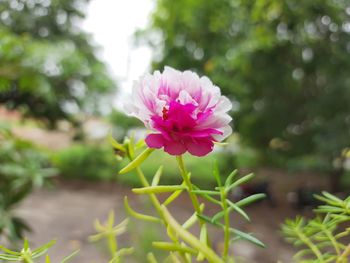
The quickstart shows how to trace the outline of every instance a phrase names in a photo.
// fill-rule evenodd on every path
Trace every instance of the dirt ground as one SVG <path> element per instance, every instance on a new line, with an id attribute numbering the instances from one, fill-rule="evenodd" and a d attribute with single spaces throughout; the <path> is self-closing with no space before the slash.
<path id="1" fill-rule="evenodd" d="M 103 263 L 108 262 L 107 255 L 102 246 L 90 243 L 87 238 L 94 233 L 93 223 L 96 218 L 105 220 L 109 211 L 113 208 L 116 214 L 116 221 L 119 222 L 126 217 L 123 202 L 124 195 L 129 196 L 130 203 L 136 210 L 143 211 L 148 205 L 143 198 L 131 194 L 130 189 L 109 183 L 60 182 L 53 188 L 36 191 L 20 205 L 16 211 L 18 215 L 26 219 L 33 231 L 27 235 L 33 248 L 54 238 L 57 239 L 57 244 L 49 250 L 53 262 L 57 262 L 76 249 L 80 249 L 80 253 L 70 262 L 77 263 Z M 246 209 L 253 223 L 246 223 L 237 215 L 230 219 L 236 228 L 253 233 L 268 246 L 265 250 L 244 242 L 236 243 L 233 251 L 235 255 L 239 255 L 247 259 L 245 262 L 253 263 L 292 262 L 293 248 L 283 241 L 279 232 L 279 227 L 284 218 L 294 216 L 297 212 L 281 201 L 274 208 L 264 201 Z M 184 194 L 172 206 L 173 213 L 180 222 L 191 215 L 191 204 Z M 122 237 L 120 246 L 133 245 L 134 241 L 141 237 L 144 226 L 140 228 L 134 225 L 131 230 L 131 237 L 126 234 Z M 214 235 L 214 243 L 217 249 L 220 249 L 220 241 L 224 235 L 218 230 L 210 229 Z M 137 259 L 130 259 L 126 262 L 147 262 L 139 258 Z M 213 208 L 208 206 L 209 213 L 215 212 Z M 155 232 L 159 231 L 155 227 Z"/>

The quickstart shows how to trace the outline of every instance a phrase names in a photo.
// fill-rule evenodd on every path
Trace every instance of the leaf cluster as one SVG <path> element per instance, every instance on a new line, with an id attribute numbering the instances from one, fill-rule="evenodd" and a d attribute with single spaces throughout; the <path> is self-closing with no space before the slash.
<path id="1" fill-rule="evenodd" d="M 158 241 L 152 243 L 155 248 L 169 252 L 169 259 L 174 258 L 181 258 L 187 262 L 192 262 L 192 257 L 196 256 L 197 262 L 206 259 L 210 262 L 222 262 L 222 260 L 229 262 L 231 260 L 228 254 L 228 247 L 233 241 L 241 239 L 248 241 L 259 246 L 264 247 L 263 243 L 249 233 L 245 233 L 230 226 L 230 213 L 236 212 L 250 222 L 249 216 L 242 208 L 252 203 L 265 197 L 264 194 L 256 194 L 243 199 L 236 202 L 229 200 L 228 195 L 234 189 L 254 178 L 252 173 L 241 178 L 236 178 L 237 171 L 234 171 L 229 175 L 224 183 L 222 183 L 217 165 L 214 164 L 213 175 L 216 179 L 218 186 L 213 190 L 203 190 L 194 185 L 190 181 L 191 173 L 186 172 L 182 159 L 177 157 L 183 178 L 182 184 L 176 185 L 162 185 L 160 184 L 163 173 L 163 165 L 158 168 L 150 184 L 144 177 L 140 166 L 150 155 L 155 149 L 145 148 L 140 154 L 135 155 L 135 148 L 144 148 L 144 141 L 134 144 L 132 139 L 127 139 L 122 145 L 110 137 L 111 145 L 121 153 L 129 157 L 130 163 L 119 171 L 123 174 L 136 170 L 144 186 L 139 188 L 131 189 L 135 194 L 144 195 L 148 195 L 151 199 L 159 215 L 158 216 L 148 215 L 138 212 L 131 208 L 125 196 L 124 202 L 127 212 L 132 216 L 138 219 L 150 222 L 163 224 L 171 241 L 169 242 Z M 171 203 L 175 201 L 181 194 L 186 192 L 189 194 L 191 200 L 194 206 L 195 212 L 186 220 L 181 224 L 175 219 L 168 209 Z M 212 250 L 210 238 L 208 235 L 207 223 L 214 225 L 223 229 L 225 236 L 225 244 L 226 248 L 222 256 L 219 256 Z M 204 214 L 205 208 L 205 204 L 198 201 L 197 197 L 201 197 L 219 206 L 221 210 L 211 218 Z M 199 237 L 193 236 L 188 230 L 198 223 L 200 230 Z M 167 193 L 168 197 L 162 202 L 158 201 L 157 194 Z M 149 262 L 156 262 L 154 256 L 150 255 Z"/>
<path id="2" fill-rule="evenodd" d="M 15 262 L 32 263 L 37 262 L 36 259 L 41 257 L 46 254 L 46 258 L 45 262 L 48 263 L 52 262 L 51 261 L 49 256 L 47 253 L 49 248 L 55 244 L 56 242 L 57 241 L 53 240 L 33 250 L 30 248 L 28 240 L 25 239 L 23 243 L 23 248 L 19 251 L 13 251 L 3 246 L 0 246 L 0 252 L 1 250 L 5 253 L 1 254 L 0 255 L 0 260 L 4 260 L 6 262 Z M 80 251 L 75 251 L 70 255 L 64 258 L 60 263 L 66 263 L 78 253 Z"/>
<path id="3" fill-rule="evenodd" d="M 97 234 L 90 236 L 89 239 L 90 241 L 95 242 L 101 240 L 106 240 L 109 250 L 111 259 L 108 263 L 120 263 L 123 257 L 132 254 L 134 250 L 133 248 L 118 248 L 118 242 L 117 237 L 121 235 L 126 232 L 127 225 L 128 223 L 128 219 L 126 219 L 117 225 L 115 225 L 115 216 L 113 211 L 110 211 L 107 221 L 103 226 L 100 221 L 96 220 L 94 225 L 97 232 Z"/>
<path id="4" fill-rule="evenodd" d="M 229 193 L 236 188 L 246 183 L 251 180 L 254 176 L 254 174 L 249 174 L 242 177 L 236 179 L 237 174 L 237 170 L 235 170 L 228 176 L 223 184 L 221 181 L 221 179 L 217 165 L 215 165 L 213 173 L 217 181 L 218 185 L 214 191 L 206 190 L 193 190 L 192 192 L 196 193 L 210 202 L 220 206 L 221 210 L 211 217 L 201 214 L 197 215 L 202 219 L 211 224 L 222 228 L 225 232 L 227 227 L 230 234 L 234 237 L 229 241 L 232 242 L 242 239 L 261 247 L 265 247 L 265 245 L 259 240 L 249 233 L 245 233 L 241 231 L 230 226 L 220 222 L 225 216 L 229 217 L 230 213 L 235 212 L 241 216 L 246 220 L 250 222 L 250 218 L 243 208 L 244 207 L 250 204 L 265 198 L 265 194 L 255 194 L 244 198 L 236 202 L 231 201 L 228 197 Z M 219 196 L 221 198 L 216 200 L 215 196 Z"/>
<path id="5" fill-rule="evenodd" d="M 343 200 L 327 192 L 323 192 L 322 195 L 316 195 L 315 197 L 324 203 L 314 210 L 317 214 L 315 218 L 307 220 L 305 218 L 298 216 L 295 220 L 288 219 L 282 226 L 282 231 L 286 240 L 299 248 L 299 252 L 295 254 L 295 259 L 299 262 L 331 262 L 344 263 L 348 262 L 350 255 L 350 244 L 345 244 L 346 238 L 350 236 L 350 229 L 348 225 L 350 221 L 350 196 Z"/>

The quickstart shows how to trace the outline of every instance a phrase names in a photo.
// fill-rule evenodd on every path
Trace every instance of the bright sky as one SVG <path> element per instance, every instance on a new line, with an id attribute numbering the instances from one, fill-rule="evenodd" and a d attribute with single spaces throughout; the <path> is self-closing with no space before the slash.
<path id="1" fill-rule="evenodd" d="M 135 30 L 146 27 L 149 17 L 149 15 L 153 7 L 153 0 L 92 0 L 88 6 L 87 17 L 83 24 L 83 28 L 87 31 L 92 33 L 96 42 L 101 48 L 101 59 L 106 62 L 113 77 L 118 81 L 119 91 L 118 98 L 114 101 L 117 107 L 119 103 L 131 89 L 133 80 L 137 79 L 147 71 L 151 60 L 151 50 L 147 47 L 132 47 L 132 37 Z"/>

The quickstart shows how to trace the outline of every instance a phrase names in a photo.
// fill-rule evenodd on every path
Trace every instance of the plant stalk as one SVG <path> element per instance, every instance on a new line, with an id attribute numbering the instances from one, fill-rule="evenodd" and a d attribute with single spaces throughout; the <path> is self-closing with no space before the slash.
<path id="1" fill-rule="evenodd" d="M 227 199 L 227 194 L 224 189 L 221 189 L 221 194 L 222 208 L 224 212 L 225 210 L 224 219 L 224 226 L 225 224 L 224 231 L 224 246 L 223 257 L 226 262 L 228 259 L 229 250 L 230 238 L 230 223 L 229 212 L 230 212 L 227 206 L 226 197 Z"/>
<path id="2" fill-rule="evenodd" d="M 193 187 L 184 164 L 183 160 L 182 155 L 178 155 L 180 156 L 176 156 L 176 160 L 177 160 L 181 175 L 187 187 L 189 195 L 194 207 L 195 211 L 199 214 L 201 213 L 199 202 L 196 195 L 192 193 Z"/>
<path id="3" fill-rule="evenodd" d="M 347 259 L 350 255 L 350 245 L 349 243 L 343 252 L 337 260 L 336 262 L 339 263 L 346 263 L 347 261 Z"/>
<path id="4" fill-rule="evenodd" d="M 164 223 L 165 226 L 168 226 L 169 222 L 168 224 L 166 217 L 164 215 L 163 210 L 159 201 L 155 194 L 150 193 L 148 194 L 153 205 L 157 211 L 161 218 Z M 137 167 L 136 170 L 138 176 L 141 182 L 144 187 L 149 187 L 150 185 L 148 181 L 145 176 L 140 167 Z M 180 252 L 179 253 L 183 260 L 187 263 L 188 261 L 184 253 Z M 179 240 L 175 239 L 177 240 L 172 239 L 176 244 L 180 244 Z"/>
<path id="5" fill-rule="evenodd" d="M 322 254 L 318 248 L 314 245 L 310 239 L 301 232 L 299 231 L 297 231 L 298 235 L 303 242 L 310 248 L 317 258 L 320 263 L 322 263 L 325 261 L 322 258 Z"/>

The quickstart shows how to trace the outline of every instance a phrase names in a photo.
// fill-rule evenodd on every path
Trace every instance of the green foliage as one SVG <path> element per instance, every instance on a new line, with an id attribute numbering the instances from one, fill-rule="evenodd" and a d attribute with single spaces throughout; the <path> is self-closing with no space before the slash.
<path id="1" fill-rule="evenodd" d="M 95 220 L 94 226 L 97 233 L 89 237 L 89 241 L 94 242 L 103 242 L 108 250 L 109 257 L 111 258 L 110 262 L 124 262 L 124 257 L 127 256 L 140 262 L 143 262 L 147 253 L 153 249 L 152 242 L 160 238 L 160 234 L 158 225 L 146 225 L 141 222 L 133 222 L 132 220 L 126 219 L 116 225 L 115 220 L 114 212 L 112 211 L 108 214 L 108 218 L 103 225 L 99 220 Z M 124 234 L 126 231 L 130 238 L 131 248 L 119 248 L 119 236 Z M 157 257 L 164 256 L 157 253 Z"/>
<path id="2" fill-rule="evenodd" d="M 234 203 L 228 199 L 228 195 L 232 190 L 245 183 L 251 180 L 254 176 L 253 174 L 249 174 L 238 179 L 235 179 L 237 171 L 235 170 L 227 177 L 224 184 L 222 184 L 217 165 L 214 169 L 214 175 L 218 185 L 214 191 L 210 190 L 193 190 L 192 192 L 201 196 L 210 202 L 220 206 L 222 210 L 218 212 L 211 218 L 202 214 L 196 215 L 200 218 L 211 224 L 223 229 L 225 235 L 225 239 L 227 239 L 226 245 L 226 249 L 228 252 L 228 247 L 230 243 L 242 239 L 261 247 L 266 247 L 263 243 L 249 233 L 245 233 L 230 226 L 230 222 L 229 217 L 231 212 L 236 212 L 246 220 L 250 221 L 249 217 L 243 209 L 246 206 L 261 199 L 265 198 L 265 194 L 256 194 L 245 198 Z M 232 233 L 235 238 L 230 238 Z M 219 196 L 219 200 L 214 197 Z M 220 222 L 221 219 L 225 222 Z"/>
<path id="3" fill-rule="evenodd" d="M 235 178 L 238 171 L 233 171 L 226 179 L 223 184 L 216 162 L 213 168 L 213 177 L 217 184 L 214 190 L 203 190 L 192 183 L 192 175 L 186 168 L 182 156 L 176 156 L 177 163 L 182 179 L 180 184 L 173 184 L 167 185 L 161 184 L 164 172 L 162 165 L 158 168 L 150 180 L 143 174 L 142 167 L 146 160 L 150 161 L 151 154 L 156 153 L 155 149 L 146 148 L 143 141 L 135 143 L 133 138 L 126 138 L 123 143 L 119 143 L 110 136 L 110 141 L 115 150 L 129 159 L 129 162 L 119 173 L 128 173 L 132 171 L 136 171 L 136 175 L 140 181 L 142 187 L 131 189 L 134 193 L 139 195 L 148 196 L 151 202 L 158 214 L 157 216 L 149 215 L 135 211 L 130 205 L 126 196 L 123 202 L 128 213 L 135 218 L 153 224 L 161 224 L 165 226 L 166 232 L 169 238 L 168 242 L 158 241 L 152 242 L 153 247 L 162 251 L 169 253 L 167 260 L 172 260 L 172 262 L 192 262 L 194 256 L 198 262 L 205 260 L 216 263 L 233 262 L 233 256 L 229 251 L 230 244 L 235 241 L 241 239 L 248 241 L 259 246 L 264 247 L 263 243 L 249 233 L 243 232 L 230 226 L 230 212 L 236 212 L 250 222 L 249 216 L 243 209 L 243 207 L 264 197 L 264 194 L 259 194 L 253 195 L 236 202 L 229 200 L 228 195 L 233 189 L 245 183 L 253 178 L 253 173 L 240 178 Z M 183 192 L 188 194 L 193 206 L 194 212 L 184 223 L 180 224 L 169 211 L 170 204 L 179 197 Z M 222 228 L 224 233 L 224 250 L 220 254 L 213 250 L 207 225 L 208 223 Z M 198 197 L 200 197 L 219 206 L 221 210 L 211 218 L 204 214 L 205 208 L 205 203 L 202 203 Z M 188 230 L 195 225 L 199 226 L 200 231 L 199 236 L 195 236 Z M 166 193 L 169 195 L 164 201 L 160 201 L 156 195 Z M 148 258 L 149 262 L 157 262 L 153 254 L 148 254 Z M 142 150 L 137 156 L 137 150 Z M 166 167 L 170 163 L 166 162 Z"/>
<path id="4" fill-rule="evenodd" d="M 321 164 L 324 170 L 333 170 L 333 161 L 339 157 L 343 149 L 349 146 L 350 136 L 350 103 L 350 78 L 348 73 L 350 69 L 349 51 L 350 33 L 349 27 L 350 17 L 348 1 L 318 0 L 263 0 L 259 1 L 205 0 L 159 0 L 153 13 L 150 28 L 145 32 L 139 32 L 138 40 L 148 41 L 155 51 L 153 67 L 160 70 L 165 64 L 181 69 L 191 68 L 209 76 L 234 102 L 234 113 L 235 125 L 245 142 L 262 151 L 266 161 L 273 161 L 281 157 L 312 156 L 323 161 L 312 164 Z"/>
<path id="5" fill-rule="evenodd" d="M 95 242 L 101 240 L 106 240 L 107 242 L 110 255 L 111 259 L 108 263 L 121 263 L 124 256 L 132 254 L 134 250 L 133 248 L 119 248 L 118 243 L 117 236 L 119 236 L 126 232 L 127 225 L 129 220 L 126 219 L 117 225 L 115 225 L 115 219 L 114 212 L 110 211 L 106 224 L 102 225 L 99 220 L 96 220 L 94 225 L 95 229 L 98 233 L 89 237 L 90 241 Z"/>
<path id="6" fill-rule="evenodd" d="M 29 242 L 25 239 L 23 243 L 23 248 L 19 251 L 13 251 L 2 246 L 0 246 L 0 250 L 4 251 L 5 253 L 4 254 L 0 254 L 0 260 L 2 260 L 5 262 L 15 262 L 30 263 L 34 263 L 34 259 L 35 259 L 39 258 L 46 254 L 46 258 L 45 263 L 49 263 L 51 262 L 50 258 L 47 253 L 48 249 L 56 243 L 55 239 L 45 244 L 34 250 L 30 249 Z M 64 258 L 60 263 L 65 263 L 67 262 L 76 255 L 79 251 L 75 251 L 70 255 Z"/>
<path id="7" fill-rule="evenodd" d="M 283 234 L 288 242 L 299 248 L 299 252 L 295 255 L 295 259 L 299 262 L 328 262 L 347 263 L 350 256 L 350 244 L 346 243 L 346 238 L 350 236 L 350 229 L 346 223 L 350 223 L 350 196 L 343 200 L 324 191 L 321 196 L 316 195 L 316 198 L 325 204 L 319 206 L 315 211 L 317 215 L 315 218 L 307 220 L 301 217 L 298 217 L 294 220 L 287 219 L 282 228 Z"/>
<path id="8" fill-rule="evenodd" d="M 44 183 L 46 178 L 55 175 L 57 171 L 49 167 L 49 159 L 44 153 L 36 148 L 29 142 L 16 138 L 10 131 L 5 129 L 0 130 L 0 215 L 0 235 L 5 237 L 14 242 L 21 238 L 24 230 L 28 230 L 28 227 L 24 221 L 13 213 L 12 209 L 26 197 L 27 197 L 34 188 L 41 187 Z"/>
<path id="9" fill-rule="evenodd" d="M 118 168 L 112 149 L 112 148 L 107 145 L 102 144 L 100 145 L 75 144 L 67 148 L 59 151 L 53 154 L 52 161 L 62 177 L 72 179 L 76 178 L 90 180 L 113 180 L 117 174 Z"/>
<path id="10" fill-rule="evenodd" d="M 229 155 L 223 152 L 219 152 L 208 156 L 200 158 L 186 154 L 187 168 L 193 172 L 191 177 L 193 182 L 200 187 L 208 188 L 215 185 L 215 180 L 207 166 L 211 167 L 214 159 L 219 160 L 219 164 L 223 171 L 229 172 L 229 167 L 233 166 L 234 162 Z M 162 183 L 167 185 L 172 184 L 177 184 L 182 181 L 178 174 L 178 170 L 176 162 L 171 156 L 161 151 L 156 151 L 152 153 L 147 162 L 144 162 L 141 166 L 145 173 L 145 175 L 148 180 L 152 180 L 154 171 L 158 169 L 158 167 L 166 163 L 163 173 L 167 176 L 162 177 Z M 136 187 L 141 185 L 134 171 L 129 174 L 122 174 L 118 176 L 118 181 L 123 184 Z M 127 162 L 123 160 L 120 165 L 125 166 Z M 209 165 L 203 165 L 203 162 L 207 163 Z"/>
<path id="11" fill-rule="evenodd" d="M 46 120 L 51 126 L 58 120 L 64 118 L 71 120 L 71 114 L 83 110 L 92 113 L 99 110 L 99 100 L 114 89 L 114 84 L 107 74 L 105 66 L 95 55 L 96 47 L 91 44 L 90 36 L 77 27 L 77 22 L 84 18 L 83 9 L 89 0 L 82 0 L 24 1 L 0 1 L 0 103 L 4 103 L 7 107 L 20 109 L 23 113 Z"/>
<path id="12" fill-rule="evenodd" d="M 121 161 L 120 165 L 126 169 L 127 167 L 131 167 L 131 174 L 119 174 L 118 181 L 123 184 L 136 187 L 142 186 L 142 184 L 137 177 L 136 173 L 132 169 L 136 168 L 137 164 L 141 164 L 141 168 L 145 171 L 145 176 L 147 180 L 152 180 L 154 171 L 165 164 L 163 173 L 167 175 L 162 178 L 162 183 L 168 185 L 173 184 L 177 184 L 182 180 L 178 175 L 178 169 L 177 164 L 174 158 L 168 154 L 162 151 L 152 151 L 148 158 L 148 162 L 139 163 L 137 162 L 135 166 L 135 160 L 130 164 L 126 158 L 122 159 L 128 154 L 127 146 L 133 139 L 126 138 L 123 144 L 119 143 L 111 137 L 109 137 L 111 145 L 114 147 L 116 152 L 120 154 L 119 159 Z M 228 155 L 224 150 L 204 157 L 196 157 L 185 153 L 188 168 L 192 171 L 191 178 L 196 185 L 200 187 L 206 187 L 208 188 L 214 186 L 216 182 L 207 166 L 204 166 L 202 162 L 207 163 L 211 167 L 215 159 L 218 159 L 218 164 L 224 172 L 228 172 L 234 164 L 234 161 L 229 153 Z M 134 151 L 139 152 L 145 145 L 144 141 L 142 140 L 136 143 Z M 146 155 L 150 151 L 145 151 Z"/>

